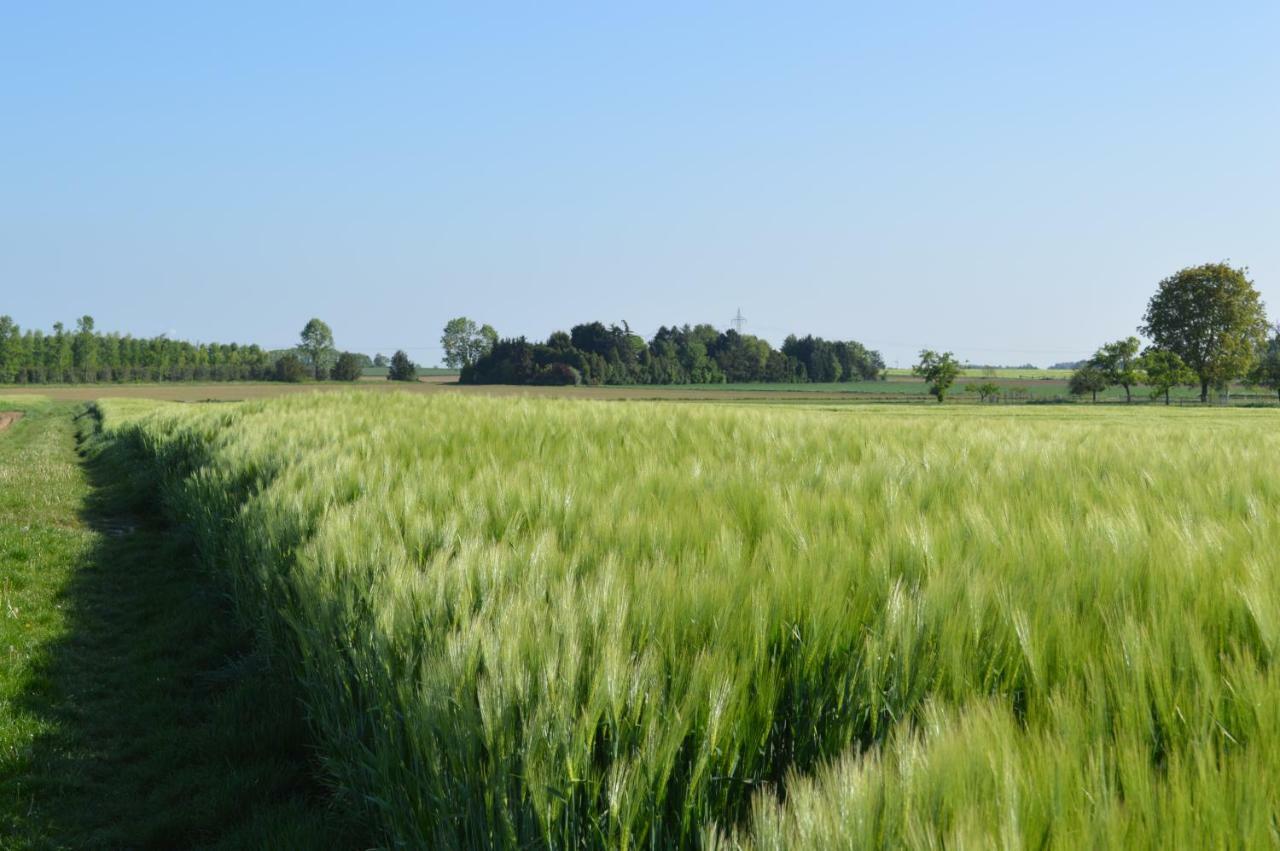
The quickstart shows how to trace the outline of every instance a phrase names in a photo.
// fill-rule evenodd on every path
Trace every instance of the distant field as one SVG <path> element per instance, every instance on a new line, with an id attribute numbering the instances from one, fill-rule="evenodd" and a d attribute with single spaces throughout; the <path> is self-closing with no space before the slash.
<path id="1" fill-rule="evenodd" d="M 963 378 L 980 378 L 987 377 L 1032 380 L 1065 379 L 1070 378 L 1071 370 L 1002 368 L 993 370 L 987 369 L 966 369 L 961 372 Z M 886 374 L 896 377 L 903 376 L 912 377 L 912 371 L 908 368 L 891 368 L 886 370 Z"/>
<path id="2" fill-rule="evenodd" d="M 489 396 L 517 396 L 589 399 L 799 403 L 813 401 L 826 403 L 857 404 L 881 401 L 933 403 L 922 380 L 898 376 L 887 381 L 789 384 L 748 383 L 696 385 L 648 385 L 589 387 L 553 387 L 498 385 L 458 385 L 452 375 L 434 375 L 409 383 L 369 379 L 356 383 L 360 389 L 381 392 L 440 393 Z M 191 402 L 206 401 L 234 401 L 352 390 L 352 385 L 339 383 L 216 382 L 207 384 L 174 382 L 148 384 L 33 385 L 0 387 L 0 393 L 45 396 L 53 400 L 90 401 L 100 399 L 133 398 Z M 1004 401 L 1073 401 L 1063 380 L 1039 380 L 985 379 L 1000 385 Z M 958 405 L 977 404 L 977 395 L 965 391 L 965 385 L 980 383 L 970 378 L 958 381 L 947 404 Z M 1236 402 L 1275 403 L 1275 395 L 1237 386 L 1232 391 Z M 1123 401 L 1123 389 L 1112 388 L 1098 395 L 1101 402 Z M 1176 388 L 1172 394 L 1175 400 L 1194 401 L 1198 393 L 1190 388 Z M 1134 388 L 1134 402 L 1150 402 L 1145 388 Z"/>
<path id="3" fill-rule="evenodd" d="M 781 397 L 798 394 L 844 400 L 887 401 L 931 400 L 926 382 L 916 377 L 894 376 L 885 381 L 780 384 L 760 383 L 737 383 L 690 385 L 670 385 L 668 389 L 705 394 L 710 399 L 718 394 L 761 393 Z M 1068 381 L 1061 379 L 1032 380 L 1003 378 L 962 378 L 957 381 L 948 397 L 949 403 L 977 402 L 977 396 L 965 388 L 988 382 L 996 384 L 1000 389 L 1003 401 L 1053 400 L 1076 401 L 1069 393 Z M 1233 387 L 1233 396 L 1247 396 L 1263 402 L 1274 401 L 1274 395 L 1237 385 Z M 1123 388 L 1113 387 L 1098 394 L 1098 400 L 1110 402 L 1125 400 Z M 1170 397 L 1179 400 L 1193 400 L 1198 398 L 1198 390 L 1191 388 L 1174 388 Z M 1135 387 L 1133 393 L 1134 402 L 1149 402 L 1151 397 L 1147 388 Z"/>
<path id="4" fill-rule="evenodd" d="M 454 369 L 431 367 L 418 367 L 416 371 L 419 377 L 458 376 L 460 371 Z M 389 374 L 389 367 L 363 367 L 362 372 L 362 379 L 386 379 Z"/>

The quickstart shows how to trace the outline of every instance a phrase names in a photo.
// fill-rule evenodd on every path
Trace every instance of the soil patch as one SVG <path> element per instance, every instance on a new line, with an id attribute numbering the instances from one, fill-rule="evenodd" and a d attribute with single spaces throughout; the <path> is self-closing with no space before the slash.
<path id="1" fill-rule="evenodd" d="M 0 412 L 0 432 L 4 431 L 8 427 L 23 417 L 23 412 Z"/>

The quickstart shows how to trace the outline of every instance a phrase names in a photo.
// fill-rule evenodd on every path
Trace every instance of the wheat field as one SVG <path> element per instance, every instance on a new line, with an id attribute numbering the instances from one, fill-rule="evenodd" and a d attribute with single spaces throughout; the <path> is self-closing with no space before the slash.
<path id="1" fill-rule="evenodd" d="M 1280 683 L 1272 663 L 1280 644 L 1279 417 L 1271 410 L 872 408 L 837 410 L 348 392 L 206 406 L 103 400 L 95 450 L 133 456 L 137 487 L 157 493 L 171 519 L 194 538 L 204 566 L 222 577 L 279 675 L 299 678 L 315 740 L 340 801 L 363 812 L 392 845 L 468 848 L 1240 847 L 1280 842 Z"/>

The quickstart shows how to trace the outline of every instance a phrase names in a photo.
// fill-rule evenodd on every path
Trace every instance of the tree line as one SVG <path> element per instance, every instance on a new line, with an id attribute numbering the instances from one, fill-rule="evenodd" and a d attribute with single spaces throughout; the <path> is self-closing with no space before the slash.
<path id="1" fill-rule="evenodd" d="M 305 325 L 296 348 L 271 351 L 255 345 L 186 342 L 162 335 L 150 338 L 98 332 L 92 316 L 80 316 L 72 330 L 57 322 L 49 334 L 37 329 L 22 330 L 10 316 L 0 316 L 0 384 L 220 381 L 276 381 L 297 382 L 305 380 L 356 381 L 371 362 L 367 355 L 337 350 L 328 324 L 314 318 Z M 416 380 L 416 367 L 403 352 L 397 352 L 388 363 L 392 380 Z"/>
<path id="2" fill-rule="evenodd" d="M 275 363 L 270 353 L 256 345 L 185 342 L 162 335 L 151 338 L 97 332 L 92 316 L 79 317 L 72 330 L 57 322 L 50 334 L 37 329 L 22 330 L 10 316 L 0 316 L 0 383 L 38 384 L 149 381 L 195 381 L 263 380 L 271 378 Z"/>
<path id="3" fill-rule="evenodd" d="M 1280 325 L 1269 328 L 1264 305 L 1245 268 L 1234 268 L 1224 262 L 1185 268 L 1160 282 L 1137 330 L 1152 342 L 1144 348 L 1136 335 L 1103 345 L 1088 359 L 1074 363 L 1068 389 L 1072 395 L 1096 397 L 1110 387 L 1122 387 L 1129 403 L 1135 387 L 1146 386 L 1152 398 L 1162 398 L 1168 405 L 1173 387 L 1198 387 L 1201 402 L 1208 402 L 1210 388 L 1225 391 L 1236 379 L 1280 393 Z M 962 369 L 951 352 L 922 351 L 913 371 L 929 384 L 929 390 L 941 403 Z"/>
<path id="4" fill-rule="evenodd" d="M 721 331 L 708 324 L 661 327 L 649 341 L 631 331 L 627 323 L 606 325 L 600 321 L 575 325 L 568 331 L 555 331 L 544 343 L 532 342 L 524 337 L 499 338 L 493 328 L 460 316 L 447 324 L 441 340 L 447 365 L 461 370 L 461 384 L 534 384 L 577 385 L 841 382 L 883 379 L 885 364 L 880 354 L 855 341 L 831 341 L 812 336 L 789 336 L 779 350 L 759 337 L 732 330 Z"/>
<path id="5" fill-rule="evenodd" d="M 1096 401 L 1097 393 L 1115 385 L 1124 389 L 1127 403 L 1131 401 L 1134 386 L 1146 385 L 1152 398 L 1162 398 L 1169 405 L 1171 390 L 1178 386 L 1198 387 L 1200 402 L 1207 402 L 1211 388 L 1224 393 L 1234 380 L 1280 392 L 1280 327 L 1269 329 L 1264 305 L 1245 268 L 1233 268 L 1225 262 L 1185 268 L 1160 282 L 1137 330 L 1152 342 L 1144 349 L 1136 336 L 1103 345 L 1071 374 L 1070 391 L 1077 395 L 1089 394 Z"/>

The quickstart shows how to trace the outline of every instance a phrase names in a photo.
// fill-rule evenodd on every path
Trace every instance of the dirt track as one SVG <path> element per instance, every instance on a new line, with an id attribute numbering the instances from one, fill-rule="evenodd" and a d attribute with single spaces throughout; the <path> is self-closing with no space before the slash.
<path id="1" fill-rule="evenodd" d="M 0 412 L 0 433 L 23 417 L 23 412 Z"/>

